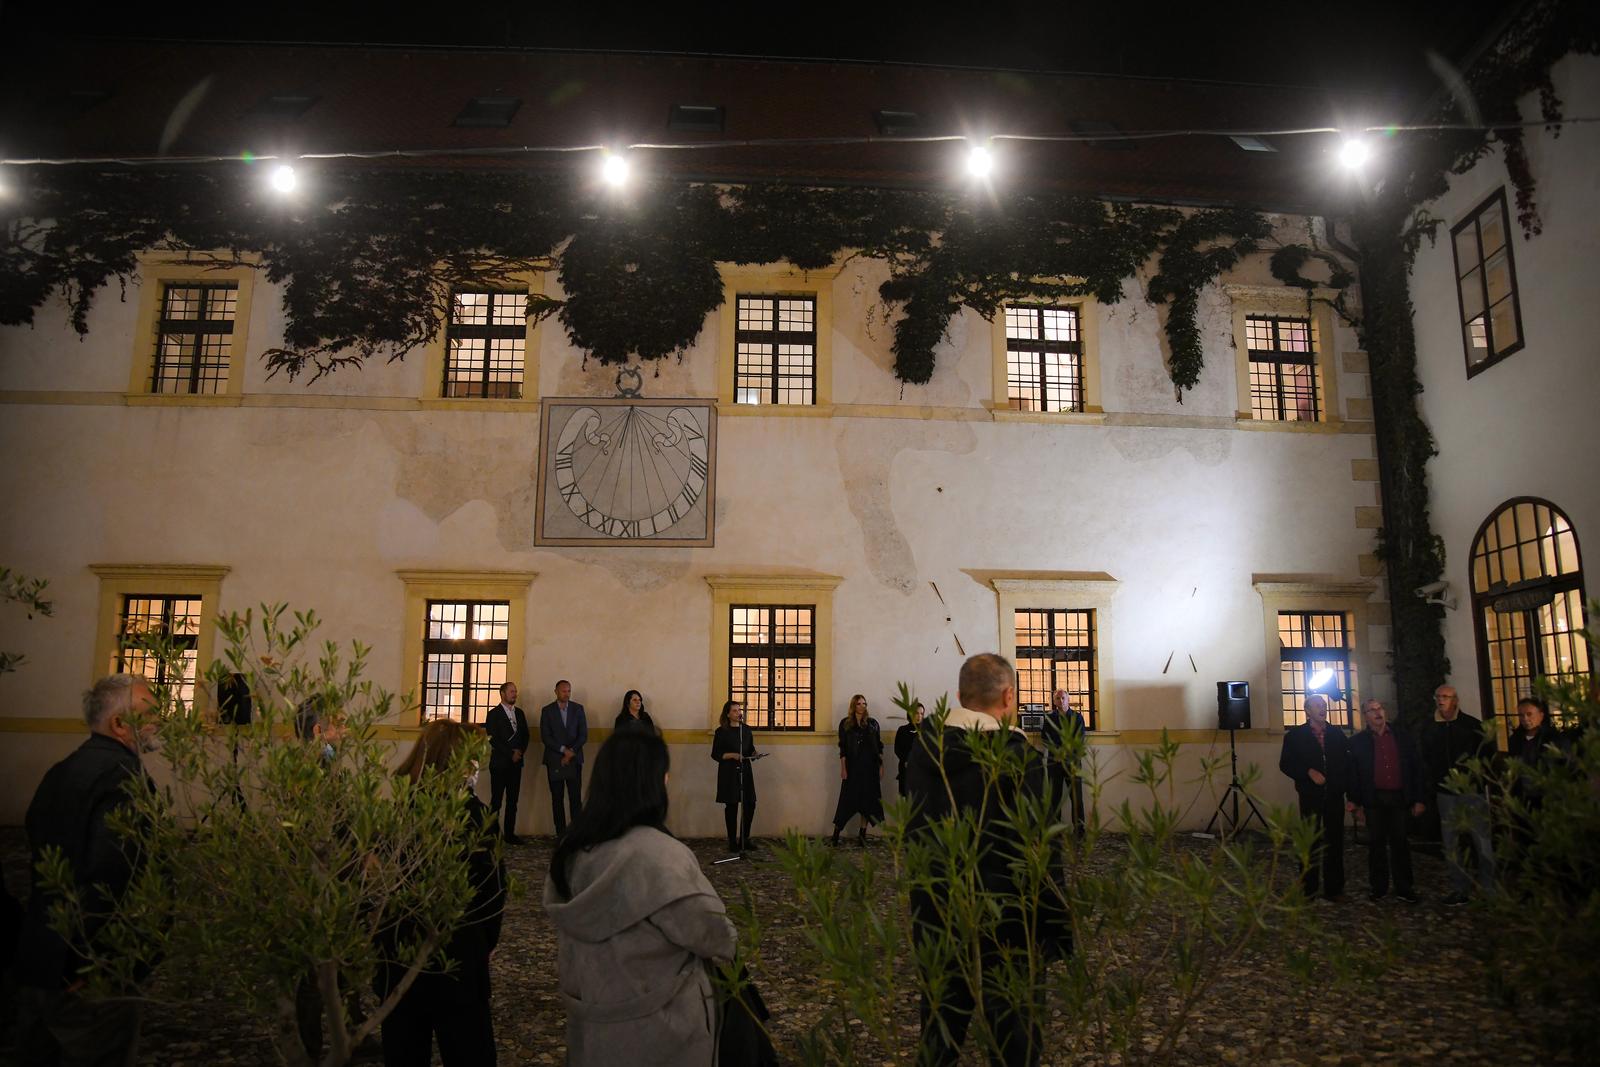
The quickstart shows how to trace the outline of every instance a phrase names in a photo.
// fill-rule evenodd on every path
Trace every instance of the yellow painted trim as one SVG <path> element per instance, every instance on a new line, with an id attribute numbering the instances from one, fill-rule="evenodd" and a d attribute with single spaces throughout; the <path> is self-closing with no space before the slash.
<path id="1" fill-rule="evenodd" d="M 1251 582 L 1263 601 L 1264 685 L 1260 686 L 1266 698 L 1260 701 L 1252 700 L 1252 709 L 1265 709 L 1267 730 L 1281 733 L 1285 729 L 1277 618 L 1281 612 L 1343 612 L 1348 616 L 1351 644 L 1350 657 L 1354 708 L 1372 694 L 1374 664 L 1368 630 L 1372 608 L 1369 600 L 1377 585 L 1371 579 L 1352 579 L 1334 576 L 1275 574 L 1255 574 Z M 1357 718 L 1352 712 L 1351 723 Z"/>
<path id="2" fill-rule="evenodd" d="M 1028 412 L 995 407 L 990 414 L 994 422 L 1002 422 L 1069 425 L 1086 425 L 1097 426 L 1106 424 L 1106 415 L 1102 412 Z"/>
<path id="3" fill-rule="evenodd" d="M 1015 304 L 1031 303 L 1037 306 L 1077 309 L 1083 353 L 1081 369 L 1083 380 L 1084 412 L 1044 413 L 1013 411 L 1009 405 L 1005 306 L 1001 307 L 990 321 L 992 378 L 990 407 L 998 421 L 1002 411 L 1014 416 L 1043 416 L 1038 421 L 1072 421 L 1102 411 L 1102 380 L 1099 349 L 1098 302 L 1090 295 L 1038 302 L 1014 301 Z M 1018 417 L 1015 421 L 1035 421 Z"/>
<path id="4" fill-rule="evenodd" d="M 985 422 L 992 421 L 992 414 L 984 408 L 916 405 L 869 404 L 835 404 L 832 409 L 835 417 L 852 418 L 879 418 L 930 421 L 948 421 Z"/>
<path id="5" fill-rule="evenodd" d="M 822 574 L 706 575 L 705 580 L 711 588 L 710 682 L 707 715 L 708 729 L 715 729 L 728 694 L 730 609 L 734 603 L 765 605 L 813 605 L 816 657 L 813 667 L 814 694 L 813 733 L 825 736 L 832 736 L 833 626 L 833 594 L 842 577 Z M 760 731 L 764 744 L 771 740 L 806 735 L 788 731 Z M 778 744 L 797 743 L 784 740 Z"/>
<path id="6" fill-rule="evenodd" d="M 1094 610 L 1096 702 L 1098 713 L 1097 734 L 1117 733 L 1112 636 L 1114 632 L 1112 604 L 1120 583 L 1105 572 L 1036 572 L 989 572 L 985 581 L 996 593 L 1000 653 L 1014 664 L 1016 656 L 1014 611 L 1028 609 Z"/>
<path id="7" fill-rule="evenodd" d="M 1315 425 L 1337 425 L 1341 420 L 1337 369 L 1339 365 L 1334 359 L 1334 323 L 1332 309 L 1324 301 L 1334 299 L 1338 292 L 1330 289 L 1311 290 L 1313 301 L 1308 313 L 1306 290 L 1281 286 L 1253 286 L 1232 284 L 1223 287 L 1232 302 L 1233 338 L 1235 357 L 1237 410 L 1239 422 L 1255 424 L 1257 428 L 1285 428 L 1304 424 L 1255 419 L 1252 414 L 1246 320 L 1251 315 L 1309 317 L 1317 370 L 1317 386 L 1322 408 Z"/>
<path id="8" fill-rule="evenodd" d="M 207 670 L 215 657 L 216 620 L 221 610 L 221 583 L 231 568 L 224 565 L 170 564 L 92 564 L 88 569 L 99 578 L 99 593 L 93 658 L 87 684 L 117 670 L 117 631 L 122 598 L 129 595 L 197 596 L 201 598 L 202 622 L 197 640 L 195 707 L 202 712 L 209 706 L 209 697 L 203 683 Z"/>
<path id="9" fill-rule="evenodd" d="M 755 414 L 795 417 L 825 417 L 831 413 L 833 391 L 832 334 L 833 286 L 842 270 L 843 262 L 837 262 L 830 267 L 807 271 L 784 263 L 761 265 L 717 264 L 724 288 L 724 300 L 719 310 L 718 355 L 718 414 Z M 737 297 L 740 293 L 813 296 L 816 309 L 816 390 L 813 405 L 736 404 L 735 395 Z"/>
<path id="10" fill-rule="evenodd" d="M 0 733 L 67 734 L 77 734 L 87 738 L 88 729 L 82 716 L 70 718 L 50 716 L 2 716 L 0 720 Z"/>
<path id="11" fill-rule="evenodd" d="M 420 706 L 422 683 L 423 647 L 426 623 L 426 602 L 431 599 L 490 600 L 508 600 L 509 606 L 506 677 L 509 681 L 520 682 L 527 639 L 526 612 L 529 587 L 538 573 L 525 571 L 476 571 L 445 569 L 400 569 L 395 572 L 405 588 L 402 621 L 401 675 L 397 689 L 403 701 L 402 715 L 407 715 Z M 399 723 L 397 729 L 417 729 L 407 723 Z"/>
<path id="12" fill-rule="evenodd" d="M 126 406 L 171 407 L 242 407 L 243 396 L 235 393 L 217 394 L 155 394 L 146 392 L 125 394 Z"/>
<path id="13" fill-rule="evenodd" d="M 715 408 L 719 417 L 773 417 L 796 418 L 832 418 L 838 409 L 833 405 L 819 406 L 797 405 L 763 405 L 741 404 L 719 399 Z"/>
<path id="14" fill-rule="evenodd" d="M 525 340 L 522 396 L 514 400 L 504 398 L 494 399 L 447 398 L 443 396 L 443 378 L 449 319 L 449 304 L 454 292 L 447 292 L 445 298 L 447 304 L 439 331 L 423 348 L 423 380 L 421 406 L 427 410 L 518 411 L 539 409 L 540 320 L 529 316 Z M 515 273 L 507 279 L 515 288 L 525 287 L 530 298 L 542 297 L 544 290 L 544 272 Z"/>
<path id="15" fill-rule="evenodd" d="M 139 301 L 134 333 L 134 352 L 130 362 L 129 403 L 134 397 L 166 404 L 218 404 L 225 397 L 237 398 L 243 392 L 243 370 L 247 351 L 257 268 L 249 264 L 253 257 L 243 257 L 245 264 L 236 266 L 231 252 L 210 253 L 146 253 L 139 257 Z M 152 394 L 151 386 L 157 343 L 157 325 L 164 288 L 170 284 L 186 282 L 212 282 L 231 281 L 237 284 L 236 316 L 229 346 L 229 372 L 221 394 Z M 213 262 L 196 256 L 215 258 Z"/>

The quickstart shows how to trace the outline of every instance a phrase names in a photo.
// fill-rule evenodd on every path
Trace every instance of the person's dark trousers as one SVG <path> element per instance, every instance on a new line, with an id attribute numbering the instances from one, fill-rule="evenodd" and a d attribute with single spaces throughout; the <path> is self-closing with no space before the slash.
<path id="1" fill-rule="evenodd" d="M 90 1001 L 77 994 L 22 985 L 17 992 L 17 1022 L 14 1063 L 31 1067 L 128 1067 L 136 1061 L 141 1011 L 137 1001 Z"/>
<path id="2" fill-rule="evenodd" d="M 1057 764 L 1050 764 L 1047 773 L 1047 781 L 1058 810 L 1061 801 L 1069 802 L 1070 820 L 1076 835 L 1080 838 L 1084 835 L 1086 818 L 1083 783 L 1081 776 L 1074 773 L 1069 773 L 1067 769 Z"/>
<path id="3" fill-rule="evenodd" d="M 491 809 L 498 816 L 504 803 L 504 818 L 503 833 L 508 838 L 514 837 L 516 833 L 518 803 L 522 778 L 523 764 L 513 763 L 500 767 L 490 766 L 491 788 Z"/>
<path id="4" fill-rule="evenodd" d="M 433 1042 L 437 1040 L 440 1061 L 444 1067 L 495 1067 L 496 1057 L 489 997 L 466 996 L 453 975 L 421 975 L 381 1026 L 381 1041 L 385 1067 L 429 1067 L 433 1062 Z"/>
<path id="5" fill-rule="evenodd" d="M 725 804 L 725 823 L 730 851 L 738 851 L 749 848 L 750 834 L 755 804 L 744 804 L 742 827 L 738 818 L 740 805 L 734 804 Z"/>
<path id="6" fill-rule="evenodd" d="M 1322 797 L 1310 798 L 1300 797 L 1300 815 L 1316 824 L 1316 836 L 1309 864 L 1302 875 L 1302 886 L 1307 897 L 1316 897 L 1319 892 L 1331 898 L 1343 894 L 1345 878 L 1343 854 L 1343 806 L 1336 802 L 1329 805 Z"/>
<path id="7" fill-rule="evenodd" d="M 1369 883 L 1371 892 L 1380 896 L 1388 892 L 1392 872 L 1395 891 L 1403 895 L 1411 894 L 1413 887 L 1413 875 L 1406 826 L 1407 807 L 1403 792 L 1395 790 L 1378 790 L 1375 796 L 1375 804 L 1365 809 L 1369 838 Z"/>
<path id="8" fill-rule="evenodd" d="M 549 782 L 555 831 L 557 837 L 564 836 L 568 823 L 568 816 L 563 800 L 564 795 L 570 802 L 570 813 L 572 818 L 576 818 L 581 809 L 581 775 L 575 775 L 568 780 L 554 779 Z"/>
<path id="9" fill-rule="evenodd" d="M 966 1040 L 975 1008 L 974 997 L 969 985 L 952 977 L 945 986 L 937 1014 L 932 1011 L 926 994 L 921 998 L 919 1009 L 922 1031 L 917 1060 L 918 1067 L 954 1067 L 961 1061 L 961 1049 Z M 1007 1000 L 991 991 L 984 998 L 983 1011 L 991 1032 L 999 1046 L 999 1051 L 987 1050 L 988 1062 L 995 1067 L 1037 1067 L 1042 1057 L 1043 1034 L 1036 1022 L 1044 1016 L 1042 1004 L 1034 1014 L 1035 1024 L 1031 1029 L 1028 1018 Z M 999 968 L 998 952 L 988 948 L 982 955 L 983 971 Z"/>

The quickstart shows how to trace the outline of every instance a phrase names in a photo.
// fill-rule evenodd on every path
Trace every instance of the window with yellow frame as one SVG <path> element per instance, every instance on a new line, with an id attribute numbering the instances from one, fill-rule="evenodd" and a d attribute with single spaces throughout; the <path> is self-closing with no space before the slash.
<path id="1" fill-rule="evenodd" d="M 243 391 L 243 367 L 247 350 L 256 268 L 225 253 L 206 255 L 196 253 L 185 256 L 154 254 L 143 257 L 138 268 L 141 282 L 129 387 L 129 400 L 154 403 L 237 403 Z"/>

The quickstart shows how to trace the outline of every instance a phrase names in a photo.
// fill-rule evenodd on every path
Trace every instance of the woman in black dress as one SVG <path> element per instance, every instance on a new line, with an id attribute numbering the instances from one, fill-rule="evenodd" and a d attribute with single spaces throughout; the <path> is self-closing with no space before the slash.
<path id="1" fill-rule="evenodd" d="M 883 771 L 883 747 L 879 723 L 868 714 L 868 704 L 864 695 L 857 694 L 851 698 L 849 713 L 839 724 L 839 743 L 841 778 L 840 794 L 834 818 L 833 844 L 837 845 L 845 825 L 852 816 L 859 815 L 861 819 L 858 842 L 865 847 L 868 824 L 883 821 L 881 778 Z"/>
<path id="2" fill-rule="evenodd" d="M 721 711 L 719 728 L 714 733 L 711 757 L 718 762 L 716 802 L 724 805 L 729 852 L 748 851 L 751 847 L 750 833 L 756 801 L 751 758 L 757 755 L 751 731 L 743 724 L 743 704 L 729 699 Z"/>
<path id="3" fill-rule="evenodd" d="M 908 710 L 908 722 L 897 730 L 893 746 L 897 761 L 897 788 L 900 796 L 906 796 L 905 779 L 906 769 L 924 713 L 924 705 L 916 700 Z"/>
<path id="4" fill-rule="evenodd" d="M 624 696 L 621 707 L 614 724 L 614 732 L 624 732 L 632 730 L 653 734 L 658 733 L 651 717 L 644 707 L 641 692 L 630 689 Z"/>

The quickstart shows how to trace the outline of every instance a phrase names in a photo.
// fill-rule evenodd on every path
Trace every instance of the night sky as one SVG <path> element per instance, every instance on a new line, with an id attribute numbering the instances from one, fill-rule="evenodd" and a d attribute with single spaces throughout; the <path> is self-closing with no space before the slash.
<path id="1" fill-rule="evenodd" d="M 13 42 L 23 33 L 92 33 L 115 36 L 660 51 L 909 62 L 1305 85 L 1370 91 L 1402 108 L 1421 101 L 1439 84 L 1426 59 L 1429 51 L 1457 59 L 1518 4 L 1480 0 L 1397 0 L 1326 5 L 1192 3 L 1164 13 L 1160 5 L 1108 0 L 1095 4 L 977 3 L 949 9 L 933 4 L 860 3 L 834 6 L 788 3 L 622 5 L 578 3 L 557 7 L 547 3 L 430 5 L 429 15 L 373 14 L 378 5 L 302 4 L 252 0 L 248 4 L 164 7 L 130 4 L 100 8 L 91 19 L 78 6 L 6 3 L 0 11 Z M 457 13 L 451 20 L 437 17 L 441 9 Z"/>

